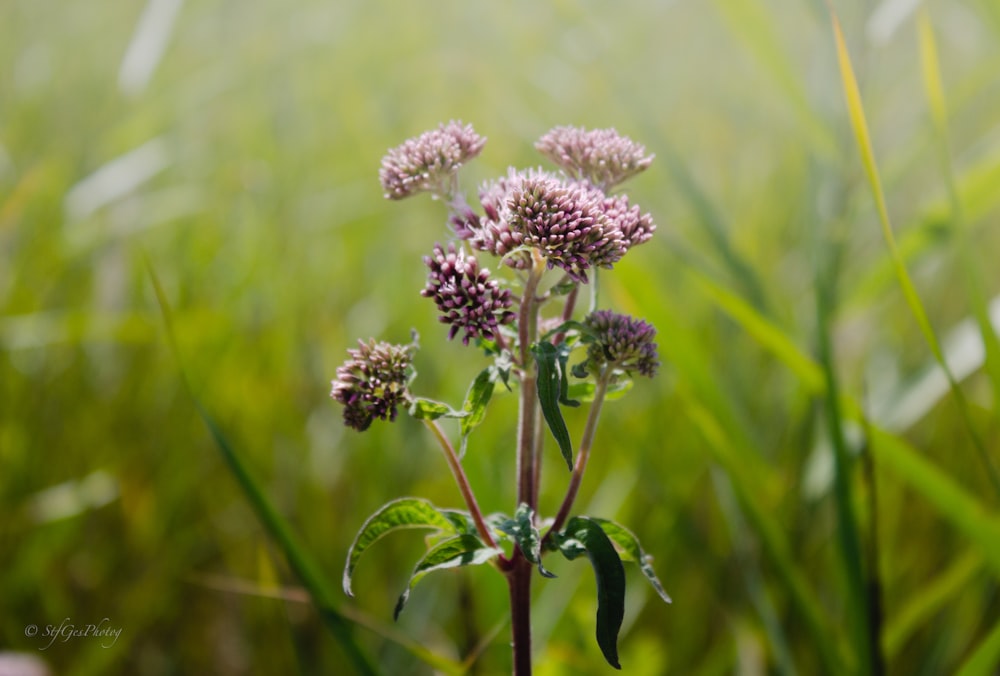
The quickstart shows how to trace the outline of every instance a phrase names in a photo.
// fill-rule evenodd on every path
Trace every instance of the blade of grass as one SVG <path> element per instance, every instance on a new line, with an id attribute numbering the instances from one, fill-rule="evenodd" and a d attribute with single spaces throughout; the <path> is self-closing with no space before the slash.
<path id="1" fill-rule="evenodd" d="M 997 664 L 1000 663 L 1000 622 L 997 622 L 991 631 L 978 647 L 962 665 L 957 673 L 957 676 L 989 676 L 996 673 Z"/>
<path id="2" fill-rule="evenodd" d="M 962 392 L 948 366 L 922 303 L 911 280 L 897 246 L 891 224 L 864 112 L 862 100 L 839 21 L 831 5 L 830 12 L 847 109 L 864 168 L 873 196 L 882 230 L 900 287 L 924 337 L 935 358 L 946 373 L 955 401 L 964 424 L 974 444 L 996 492 L 1000 496 L 1000 475 L 991 460 L 973 424 L 968 405 Z"/>
<path id="3" fill-rule="evenodd" d="M 687 167 L 673 152 L 667 145 L 667 140 L 662 138 L 660 154 L 665 158 L 673 180 L 690 206 L 697 220 L 708 236 L 729 275 L 740 285 L 755 307 L 762 312 L 767 312 L 767 301 L 761 282 L 754 270 L 732 246 L 729 235 L 729 228 L 721 213 L 696 180 Z"/>
<path id="4" fill-rule="evenodd" d="M 385 624 L 356 609 L 345 607 L 339 612 L 352 622 L 377 634 L 386 640 L 396 644 L 430 666 L 449 676 L 460 676 L 468 671 L 470 664 L 457 662 L 445 656 L 432 652 L 393 627 Z M 293 603 L 312 604 L 312 599 L 306 590 L 236 578 L 207 574 L 195 574 L 190 577 L 190 583 L 223 592 L 284 601 Z"/>
<path id="5" fill-rule="evenodd" d="M 943 517 L 965 535 L 979 550 L 994 569 L 1000 573 L 1000 515 L 990 511 L 951 478 L 947 473 L 924 457 L 904 441 L 873 425 L 870 429 L 871 435 L 870 444 L 871 450 L 881 467 L 888 468 L 934 505 Z"/>
<path id="6" fill-rule="evenodd" d="M 790 58 L 780 49 L 780 41 L 771 28 L 774 22 L 766 13 L 761 3 L 750 0 L 717 0 L 712 4 L 722 16 L 729 30 L 743 43 L 784 96 L 794 111 L 803 130 L 807 136 L 811 150 L 826 158 L 836 156 L 837 145 L 828 127 L 821 122 L 809 102 L 802 84 L 802 77 L 793 70 Z"/>
<path id="7" fill-rule="evenodd" d="M 971 549 L 955 559 L 947 569 L 927 584 L 916 594 L 908 598 L 906 603 L 892 613 L 892 618 L 886 627 L 882 639 L 885 655 L 890 661 L 897 656 L 913 633 L 945 605 L 953 600 L 956 594 L 967 587 L 971 578 L 983 568 L 983 558 L 977 549 Z"/>
<path id="8" fill-rule="evenodd" d="M 852 476 L 853 467 L 844 434 L 838 381 L 830 335 L 833 306 L 833 282 L 822 269 L 829 266 L 819 265 L 815 283 L 817 326 L 819 358 L 825 381 L 826 422 L 834 456 L 834 493 L 837 523 L 838 552 L 841 556 L 847 591 L 846 600 L 847 620 L 852 633 L 856 664 L 862 673 L 871 673 L 877 670 L 876 654 L 871 643 L 871 619 L 867 611 L 867 596 L 858 523 L 855 515 Z"/>
<path id="9" fill-rule="evenodd" d="M 369 658 L 354 638 L 351 623 L 337 610 L 332 590 L 318 565 L 297 540 L 287 522 L 274 507 L 235 451 L 228 439 L 194 393 L 184 368 L 173 328 L 172 314 L 164 292 L 148 256 L 145 261 L 165 325 L 169 345 L 177 364 L 183 386 L 213 438 L 223 458 L 261 522 L 285 554 L 291 567 L 309 593 L 316 608 L 328 629 L 339 642 L 346 656 L 360 674 L 378 674 Z"/>
<path id="10" fill-rule="evenodd" d="M 979 328 L 985 350 L 985 367 L 993 389 L 994 401 L 1000 403 L 1000 345 L 990 319 L 982 272 L 975 257 L 971 255 L 963 208 L 953 169 L 946 101 L 940 71 L 935 38 L 927 7 L 922 7 L 919 14 L 918 29 L 923 80 L 929 108 L 937 135 L 942 169 L 945 179 L 957 241 L 960 264 L 965 273 L 965 280 L 974 316 Z M 1000 405 L 994 407 L 994 411 L 1000 421 Z"/>
<path id="11" fill-rule="evenodd" d="M 810 393 L 817 394 L 824 392 L 824 376 L 821 368 L 800 350 L 782 330 L 745 301 L 698 271 L 692 271 L 697 287 L 727 315 L 746 330 L 750 336 L 782 362 L 795 374 Z"/>
<path id="12" fill-rule="evenodd" d="M 775 567 L 777 580 L 784 585 L 805 626 L 811 637 L 810 645 L 814 646 L 824 667 L 824 673 L 850 673 L 840 652 L 833 628 L 824 622 L 825 611 L 814 593 L 805 574 L 796 563 L 781 532 L 781 524 L 771 515 L 771 511 L 757 501 L 755 488 L 746 481 L 746 474 L 739 460 L 734 454 L 725 431 L 707 410 L 689 394 L 680 391 L 688 418 L 700 432 L 714 458 L 729 478 L 734 493 L 749 523 L 759 536 L 762 547 Z"/>
<path id="13" fill-rule="evenodd" d="M 776 672 L 790 676 L 798 673 L 789 646 L 788 639 L 767 588 L 758 562 L 753 553 L 752 539 L 749 535 L 743 515 L 735 498 L 731 480 L 716 466 L 711 475 L 718 501 L 727 524 L 735 558 L 749 596 L 760 618 L 774 655 Z"/>

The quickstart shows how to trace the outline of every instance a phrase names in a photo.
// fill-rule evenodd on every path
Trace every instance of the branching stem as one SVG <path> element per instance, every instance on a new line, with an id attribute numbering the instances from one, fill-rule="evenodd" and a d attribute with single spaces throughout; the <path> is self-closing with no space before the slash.
<path id="1" fill-rule="evenodd" d="M 480 536 L 487 545 L 496 548 L 497 544 L 485 522 L 469 482 L 452 444 L 436 420 L 424 420 L 425 425 L 430 429 L 441 446 L 448 464 L 469 510 Z"/>
<path id="2" fill-rule="evenodd" d="M 567 492 L 551 527 L 544 537 L 545 541 L 554 533 L 561 529 L 569 515 L 579 489 L 592 447 L 601 410 L 611 376 L 611 370 L 609 366 L 597 379 L 594 397 L 584 429 Z"/>

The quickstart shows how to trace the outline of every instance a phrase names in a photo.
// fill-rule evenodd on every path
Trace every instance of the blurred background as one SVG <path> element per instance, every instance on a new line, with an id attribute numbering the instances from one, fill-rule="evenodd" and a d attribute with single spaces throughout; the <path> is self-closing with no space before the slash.
<path id="1" fill-rule="evenodd" d="M 450 118 L 469 122 L 490 141 L 460 177 L 466 194 L 508 168 L 545 165 L 532 143 L 554 125 L 614 126 L 657 155 L 651 168 L 628 185 L 630 196 L 660 225 L 655 237 L 600 277 L 603 304 L 648 319 L 658 327 L 662 372 L 607 406 L 578 506 L 584 512 L 616 519 L 638 533 L 674 603 L 665 606 L 631 566 L 620 660 L 629 674 L 864 673 L 864 636 L 873 632 L 889 674 L 996 673 L 1000 650 L 1000 515 L 983 454 L 998 462 L 1000 369 L 988 315 L 1000 326 L 1000 7 L 992 0 L 835 2 L 858 77 L 899 249 L 964 396 L 953 397 L 897 281 L 847 115 L 829 13 L 819 0 L 497 3 L 281 0 L 153 0 L 129 3 L 8 0 L 0 27 L 0 650 L 31 653 L 59 674 L 350 673 L 341 646 L 324 626 L 228 469 L 180 380 L 146 265 L 156 270 L 171 308 L 180 353 L 196 394 L 336 588 L 340 609 L 356 622 L 353 637 L 386 674 L 509 673 L 506 584 L 488 567 L 438 573 L 421 582 L 396 625 L 391 609 L 423 547 L 421 533 L 400 534 L 373 547 L 355 579 L 356 600 L 338 593 L 346 552 L 361 522 L 385 501 L 408 494 L 457 508 L 462 500 L 431 437 L 406 416 L 360 435 L 344 427 L 328 394 L 334 372 L 358 337 L 407 342 L 411 328 L 421 332 L 417 393 L 457 404 L 484 363 L 476 350 L 449 342 L 423 287 L 422 256 L 447 236 L 443 206 L 422 196 L 400 204 L 383 200 L 376 173 L 385 150 Z M 611 674 L 594 641 L 595 584 L 588 565 L 551 560 L 559 579 L 535 582 L 535 667 L 539 674 Z M 497 397 L 464 462 L 484 510 L 513 511 L 515 397 Z M 932 28 L 947 114 L 947 138 L 929 111 L 919 25 Z M 101 623 L 122 630 L 113 643 L 83 636 L 51 643 L 28 626 Z M 557 449 L 550 444 L 541 509 L 555 511 L 565 486 Z M 567 423 L 578 440 L 586 411 L 571 411 Z M 848 571 L 865 573 L 863 595 Z"/>

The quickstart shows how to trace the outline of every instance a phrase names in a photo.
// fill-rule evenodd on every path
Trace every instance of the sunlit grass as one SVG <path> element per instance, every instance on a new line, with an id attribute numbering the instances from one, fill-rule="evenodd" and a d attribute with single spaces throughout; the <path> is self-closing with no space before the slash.
<path id="1" fill-rule="evenodd" d="M 336 589 L 348 547 L 363 518 L 393 496 L 419 494 L 444 507 L 462 503 L 432 438 L 411 419 L 358 434 L 343 428 L 327 393 L 334 371 L 357 336 L 404 342 L 415 327 L 423 337 L 416 364 L 421 392 L 459 405 L 482 360 L 450 343 L 425 298 L 420 258 L 446 237 L 440 204 L 384 202 L 375 174 L 384 150 L 441 121 L 460 117 L 492 140 L 467 170 L 466 192 L 512 165 L 537 165 L 533 140 L 556 124 L 618 127 L 658 156 L 629 193 L 660 225 L 655 237 L 600 279 L 607 302 L 658 327 L 662 376 L 607 404 L 580 498 L 582 507 L 629 525 L 643 542 L 675 603 L 661 606 L 632 570 L 620 648 L 624 673 L 861 672 L 869 664 L 858 616 L 871 611 L 856 584 L 877 578 L 883 593 L 880 647 L 891 674 L 993 673 L 999 652 L 1000 513 L 983 459 L 1000 462 L 998 322 L 1000 224 L 1000 18 L 993 2 L 927 3 L 916 13 L 897 3 L 836 2 L 859 98 L 847 106 L 830 15 L 820 2 L 646 3 L 623 11 L 597 2 L 433 7 L 406 3 L 162 2 L 122 6 L 22 1 L 7 4 L 0 31 L 0 276 L 0 648 L 37 653 L 58 673 L 330 673 L 348 660 L 312 603 L 287 541 L 302 547 L 361 650 L 385 673 L 431 673 L 430 661 L 483 674 L 509 671 L 505 585 L 487 569 L 422 581 L 397 626 L 386 628 L 422 543 L 404 536 L 371 554 L 352 601 Z M 536 585 L 535 633 L 539 673 L 609 673 L 594 643 L 590 571 L 566 566 Z M 484 511 L 513 511 L 513 398 L 498 394 L 463 461 Z M 284 545 L 255 511 L 178 375 L 143 252 L 157 273 L 193 393 L 288 531 Z M 80 638 L 41 652 L 24 629 L 66 618 L 85 623 L 108 617 L 124 629 L 113 649 Z M 166 41 L 158 62 L 128 61 L 144 12 L 168 12 L 146 29 Z M 561 457 L 550 444 L 542 510 L 558 506 Z M 862 103 L 870 156 L 859 152 L 855 132 Z M 585 418 L 569 412 L 569 434 L 579 439 Z M 879 538 L 876 566 L 867 559 L 873 525 Z M 874 470 L 866 477 L 857 459 L 868 452 Z M 856 544 L 837 525 L 852 519 Z"/>

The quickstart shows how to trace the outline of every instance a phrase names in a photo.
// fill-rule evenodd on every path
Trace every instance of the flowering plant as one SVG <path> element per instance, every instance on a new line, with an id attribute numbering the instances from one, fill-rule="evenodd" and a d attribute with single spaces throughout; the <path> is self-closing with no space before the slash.
<path id="1" fill-rule="evenodd" d="M 547 553 L 558 552 L 569 560 L 587 556 L 597 578 L 596 640 L 608 663 L 618 669 L 617 640 L 624 613 L 624 561 L 635 562 L 663 600 L 670 601 L 636 537 L 627 528 L 605 519 L 570 514 L 593 447 L 602 404 L 609 394 L 628 390 L 632 374 L 653 377 L 658 367 L 655 329 L 644 321 L 596 307 L 596 270 L 611 268 L 633 247 L 646 242 L 655 230 L 654 220 L 613 189 L 651 164 L 644 147 L 610 129 L 554 128 L 538 141 L 535 148 L 559 167 L 559 173 L 538 169 L 516 170 L 479 188 L 480 212 L 470 207 L 458 187 L 458 169 L 480 153 L 486 141 L 469 126 L 453 120 L 391 149 L 382 161 L 380 179 L 387 198 L 397 200 L 425 192 L 447 204 L 452 242 L 435 245 L 424 261 L 429 273 L 422 295 L 433 300 L 449 337 L 481 348 L 491 361 L 474 379 L 460 408 L 415 395 L 411 390 L 416 337 L 407 345 L 362 340 L 337 371 L 330 396 L 342 405 L 345 425 L 364 432 L 375 419 L 394 420 L 400 407 L 425 424 L 440 445 L 465 502 L 466 511 L 439 508 L 421 498 L 402 498 L 387 503 L 363 524 L 349 552 L 343 578 L 345 592 L 352 596 L 351 579 L 361 557 L 382 536 L 401 528 L 425 527 L 436 531 L 395 608 L 397 618 L 415 585 L 431 571 L 489 563 L 506 577 L 510 591 L 514 674 L 531 673 L 530 590 L 535 568 L 542 577 L 554 577 L 541 563 Z M 517 499 L 514 515 L 483 514 L 461 464 L 470 436 L 482 421 L 497 385 L 520 394 L 516 445 Z M 565 496 L 554 518 L 545 519 L 538 512 L 545 422 L 570 470 Z M 582 436 L 575 448 L 560 407 L 576 407 L 587 401 L 590 407 Z M 493 256 L 498 266 L 513 269 L 511 282 L 501 281 L 479 263 L 475 251 Z M 591 309 L 582 320 L 573 319 L 582 287 L 591 287 Z M 457 448 L 437 421 L 442 418 L 458 418 L 460 436 Z M 579 350 L 584 357 L 570 368 L 570 357 Z"/>

